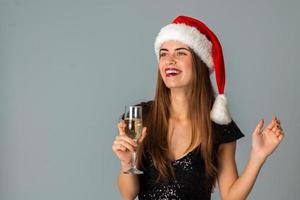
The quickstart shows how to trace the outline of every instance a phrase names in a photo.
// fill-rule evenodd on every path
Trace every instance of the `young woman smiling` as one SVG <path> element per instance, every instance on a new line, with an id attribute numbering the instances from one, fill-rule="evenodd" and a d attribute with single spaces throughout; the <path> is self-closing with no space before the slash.
<path id="1" fill-rule="evenodd" d="M 141 200 L 194 199 L 206 200 L 211 198 L 211 192 L 217 181 L 221 198 L 226 200 L 245 199 L 251 191 L 257 176 L 266 159 L 273 152 L 283 139 L 283 131 L 279 121 L 275 116 L 265 129 L 264 122 L 260 120 L 252 135 L 252 147 L 248 163 L 239 177 L 235 160 L 236 140 L 244 136 L 236 124 L 231 118 L 226 106 L 226 99 L 224 95 L 225 77 L 225 69 L 221 47 L 219 41 L 209 28 L 199 20 L 185 16 L 179 16 L 170 24 L 162 28 L 155 40 L 155 50 L 158 60 L 159 69 L 158 70 L 156 92 L 154 100 L 140 104 L 143 108 L 143 120 L 144 126 L 141 138 L 136 142 L 125 134 L 125 125 L 123 121 L 118 124 L 119 134 L 111 147 L 121 162 L 121 169 L 118 179 L 118 184 L 122 197 L 127 200 L 131 200 L 137 197 Z M 122 173 L 130 168 L 131 154 L 134 150 L 138 152 L 138 166 L 144 171 L 144 175 L 127 175 Z M 210 74 L 215 72 L 219 94 L 215 98 L 215 93 L 210 78 Z M 136 148 L 138 142 L 140 147 Z"/>

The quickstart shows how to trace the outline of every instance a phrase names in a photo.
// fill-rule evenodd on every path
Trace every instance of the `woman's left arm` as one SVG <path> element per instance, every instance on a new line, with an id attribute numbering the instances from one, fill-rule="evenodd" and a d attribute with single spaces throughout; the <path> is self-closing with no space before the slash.
<path id="1" fill-rule="evenodd" d="M 260 121 L 252 135 L 252 147 L 250 157 L 248 162 L 244 170 L 239 177 L 235 161 L 236 142 L 233 142 L 220 145 L 219 152 L 218 162 L 219 166 L 218 178 L 218 182 L 221 198 L 224 200 L 242 200 L 246 199 L 252 188 L 258 175 L 260 170 L 268 156 L 272 154 L 272 153 L 280 143 L 284 137 L 282 129 L 278 120 L 274 116 L 269 125 L 263 130 L 263 120 Z"/>

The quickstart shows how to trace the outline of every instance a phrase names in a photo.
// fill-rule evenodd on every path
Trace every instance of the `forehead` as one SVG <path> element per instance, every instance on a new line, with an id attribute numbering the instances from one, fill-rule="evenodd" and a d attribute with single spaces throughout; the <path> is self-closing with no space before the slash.
<path id="1" fill-rule="evenodd" d="M 171 40 L 164 42 L 160 47 L 160 49 L 169 49 L 184 48 L 189 49 L 189 47 L 185 44 L 179 41 Z"/>

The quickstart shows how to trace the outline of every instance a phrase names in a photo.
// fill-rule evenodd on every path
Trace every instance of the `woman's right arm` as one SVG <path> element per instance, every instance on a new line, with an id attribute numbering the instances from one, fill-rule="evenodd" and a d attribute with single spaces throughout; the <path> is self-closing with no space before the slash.
<path id="1" fill-rule="evenodd" d="M 114 152 L 121 162 L 121 169 L 118 178 L 118 186 L 122 197 L 126 200 L 131 200 L 135 199 L 138 194 L 139 190 L 139 183 L 138 176 L 136 175 L 131 175 L 122 173 L 132 167 L 131 166 L 131 160 L 132 152 L 135 151 L 136 146 L 137 148 L 137 143 L 125 134 L 125 129 L 126 125 L 122 120 L 119 124 L 118 122 L 119 135 L 118 135 L 113 143 L 112 148 Z M 141 137 L 138 142 L 140 143 L 143 139 L 145 136 L 146 132 L 146 128 L 143 128 L 142 136 Z"/>
<path id="2" fill-rule="evenodd" d="M 118 178 L 118 186 L 122 197 L 126 200 L 134 200 L 138 194 L 139 192 L 139 184 L 138 175 L 136 175 L 124 174 L 123 172 L 128 170 L 131 167 L 125 167 L 121 166 L 121 169 Z"/>

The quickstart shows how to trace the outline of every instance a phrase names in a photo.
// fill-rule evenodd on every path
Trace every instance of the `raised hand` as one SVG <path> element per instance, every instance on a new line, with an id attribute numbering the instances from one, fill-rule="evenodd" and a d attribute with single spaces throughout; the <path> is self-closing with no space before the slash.
<path id="1" fill-rule="evenodd" d="M 280 122 L 276 117 L 273 117 L 271 121 L 266 128 L 263 128 L 264 123 L 264 119 L 260 120 L 257 126 L 252 135 L 252 152 L 255 156 L 259 156 L 260 158 L 265 159 L 276 149 L 283 139 L 284 137 L 284 133 L 281 127 Z"/>
<path id="2" fill-rule="evenodd" d="M 126 135 L 125 131 L 126 123 L 125 125 L 124 121 L 122 121 L 118 123 L 118 125 L 119 135 L 117 136 L 116 137 L 113 143 L 112 148 L 112 149 L 116 155 L 120 160 L 123 167 L 130 167 L 131 163 L 132 156 L 132 152 L 134 152 L 139 142 L 140 143 L 141 143 L 146 135 L 146 127 L 143 128 L 141 136 L 137 142 L 132 139 Z"/>

